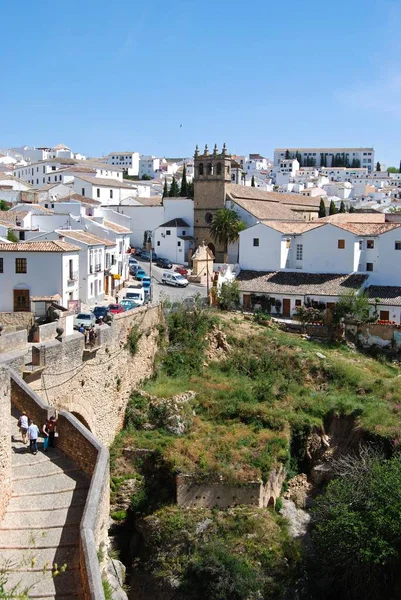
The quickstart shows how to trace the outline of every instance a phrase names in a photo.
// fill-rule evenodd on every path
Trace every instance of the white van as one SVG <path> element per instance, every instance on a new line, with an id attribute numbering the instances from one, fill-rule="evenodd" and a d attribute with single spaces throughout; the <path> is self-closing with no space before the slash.
<path id="1" fill-rule="evenodd" d="M 145 291 L 142 287 L 140 288 L 132 288 L 134 289 L 129 288 L 125 295 L 126 300 L 131 300 L 135 301 L 135 303 L 141 306 L 144 304 L 145 300 Z"/>
<path id="2" fill-rule="evenodd" d="M 184 287 L 188 286 L 189 282 L 186 278 L 179 274 L 173 273 L 169 273 L 165 272 L 162 276 L 162 283 L 165 284 L 180 287 Z"/>

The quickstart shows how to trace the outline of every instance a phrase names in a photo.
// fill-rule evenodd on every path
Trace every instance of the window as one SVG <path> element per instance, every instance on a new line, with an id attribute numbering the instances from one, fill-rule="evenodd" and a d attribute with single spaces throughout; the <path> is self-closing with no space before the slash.
<path id="1" fill-rule="evenodd" d="M 300 299 L 296 299 L 295 301 L 295 305 L 296 307 L 300 307 L 302 305 L 302 301 Z"/>
<path id="2" fill-rule="evenodd" d="M 366 271 L 368 272 L 372 272 L 373 270 L 373 263 L 367 263 L 366 266 Z"/>
<path id="3" fill-rule="evenodd" d="M 367 240 L 367 249 L 374 249 L 374 240 Z"/>
<path id="4" fill-rule="evenodd" d="M 25 239 L 25 231 L 20 231 L 19 234 L 19 240 L 20 240 L 24 241 Z"/>
<path id="5" fill-rule="evenodd" d="M 217 171 L 216 169 L 217 175 L 221 175 L 222 171 L 222 168 L 221 163 L 218 163 L 217 166 Z"/>
<path id="6" fill-rule="evenodd" d="M 253 246 L 255 247 L 259 247 L 259 238 L 253 238 Z"/>
<path id="7" fill-rule="evenodd" d="M 69 279 L 72 280 L 73 280 L 73 260 L 71 259 L 69 259 Z"/>
<path id="8" fill-rule="evenodd" d="M 113 199 L 113 190 L 110 190 L 110 199 Z"/>
<path id="9" fill-rule="evenodd" d="M 182 232 L 183 237 L 184 236 L 186 235 L 186 231 L 184 229 Z"/>
<path id="10" fill-rule="evenodd" d="M 395 250 L 401 250 L 401 241 L 396 241 L 395 244 Z"/>
<path id="11" fill-rule="evenodd" d="M 178 241 L 177 244 L 178 247 L 182 246 L 181 245 L 181 241 Z"/>
<path id="12" fill-rule="evenodd" d="M 363 240 L 359 240 L 359 250 L 362 250 L 363 248 Z"/>
<path id="13" fill-rule="evenodd" d="M 82 188 L 81 192 L 82 196 L 85 196 L 85 188 Z"/>
<path id="14" fill-rule="evenodd" d="M 171 235 L 171 230 L 166 230 L 166 235 Z"/>
<path id="15" fill-rule="evenodd" d="M 343 239 L 339 239 L 338 242 L 338 249 L 345 249 L 345 240 Z"/>
<path id="16" fill-rule="evenodd" d="M 157 241 L 157 246 L 160 246 L 160 241 Z"/>
<path id="17" fill-rule="evenodd" d="M 91 282 L 90 287 L 90 296 L 93 296 L 93 282 Z"/>
<path id="18" fill-rule="evenodd" d="M 27 259 L 25 258 L 17 258 L 15 259 L 16 261 L 15 265 L 16 269 L 16 273 L 27 273 Z"/>
<path id="19" fill-rule="evenodd" d="M 203 163 L 200 163 L 199 166 L 199 175 L 203 175 L 204 173 L 204 167 Z"/>
<path id="20" fill-rule="evenodd" d="M 97 198 L 100 198 L 100 188 L 97 188 Z"/>
<path id="21" fill-rule="evenodd" d="M 4 273 L 3 258 L 0 258 L 0 273 Z"/>
<path id="22" fill-rule="evenodd" d="M 303 258 L 303 244 L 297 244 L 296 249 L 296 260 L 302 260 Z"/>
<path id="23" fill-rule="evenodd" d="M 211 224 L 212 223 L 213 217 L 212 213 L 208 212 L 207 212 L 205 216 L 205 220 L 207 224 Z"/>

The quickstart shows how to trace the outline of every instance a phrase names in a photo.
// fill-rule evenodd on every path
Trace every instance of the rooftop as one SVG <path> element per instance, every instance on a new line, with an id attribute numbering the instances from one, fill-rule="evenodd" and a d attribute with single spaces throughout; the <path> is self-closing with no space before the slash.
<path id="1" fill-rule="evenodd" d="M 320 220 L 311 221 L 309 222 L 292 220 L 286 221 L 262 220 L 262 223 L 282 233 L 287 234 L 299 234 L 315 229 L 324 225 L 326 223 L 321 223 Z"/>
<path id="2" fill-rule="evenodd" d="M 380 299 L 379 305 L 388 305 L 401 306 L 401 287 L 395 286 L 369 286 L 366 291 L 368 295 L 370 304 L 374 304 L 376 299 L 376 298 Z"/>
<path id="3" fill-rule="evenodd" d="M 85 231 L 77 230 L 57 230 L 60 236 L 68 238 L 84 243 L 88 245 L 104 245 L 108 247 L 113 247 L 117 244 L 112 241 L 104 239 L 91 233 Z"/>
<path id="4" fill-rule="evenodd" d="M 364 283 L 368 277 L 367 275 L 351 274 L 325 274 L 293 272 L 261 272 L 244 270 L 240 272 L 237 278 L 240 291 L 244 292 L 255 293 L 275 294 L 305 296 L 315 295 L 334 296 L 338 296 L 350 290 L 358 290 Z"/>
<path id="5" fill-rule="evenodd" d="M 79 247 L 70 243 L 61 241 L 36 241 L 38 242 L 30 241 L 32 242 L 4 243 L 0 243 L 0 252 L 49 252 L 61 252 L 80 251 Z"/>
<path id="6" fill-rule="evenodd" d="M 88 176 L 79 174 L 78 178 L 93 185 L 101 187 L 106 187 L 127 188 L 132 189 L 136 186 L 131 184 L 138 182 L 133 182 L 130 184 L 127 183 L 127 180 L 119 180 L 111 178 L 102 178 L 93 176 Z"/>
<path id="7" fill-rule="evenodd" d="M 159 226 L 162 227 L 185 227 L 189 228 L 190 226 L 188 223 L 181 218 L 175 218 L 177 219 L 173 219 Z"/>

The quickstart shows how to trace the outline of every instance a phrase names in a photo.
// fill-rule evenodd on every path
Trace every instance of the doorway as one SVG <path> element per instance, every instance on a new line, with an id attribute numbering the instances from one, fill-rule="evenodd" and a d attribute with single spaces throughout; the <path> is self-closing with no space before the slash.
<path id="1" fill-rule="evenodd" d="M 283 302 L 282 306 L 283 314 L 284 317 L 290 317 L 291 315 L 291 299 L 283 298 Z"/>
<path id="2" fill-rule="evenodd" d="M 380 317 L 379 315 L 380 320 L 384 320 L 388 321 L 389 319 L 389 311 L 383 310 L 380 311 Z"/>
<path id="3" fill-rule="evenodd" d="M 14 291 L 14 312 L 26 312 L 30 310 L 30 297 L 28 289 L 18 289 Z"/>

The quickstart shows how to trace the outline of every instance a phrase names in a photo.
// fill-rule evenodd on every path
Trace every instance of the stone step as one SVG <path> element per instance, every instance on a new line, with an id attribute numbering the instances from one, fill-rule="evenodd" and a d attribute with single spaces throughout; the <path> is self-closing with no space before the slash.
<path id="1" fill-rule="evenodd" d="M 62 508 L 67 508 L 71 506 L 84 505 L 87 497 L 87 488 L 80 488 L 78 489 L 71 489 L 68 491 L 52 493 L 41 493 L 15 496 L 11 498 L 7 508 L 7 512 L 26 512 L 47 511 L 56 510 Z"/>
<path id="2" fill-rule="evenodd" d="M 29 452 L 29 447 L 25 446 L 17 447 L 14 446 L 14 451 L 12 457 L 12 464 L 13 470 L 16 469 L 16 474 L 21 475 L 24 468 L 32 467 L 35 469 L 40 465 L 47 463 L 50 463 L 58 466 L 61 468 L 66 468 L 73 467 L 74 463 L 63 454 L 56 449 L 51 449 L 46 453 L 41 451 L 41 446 L 39 447 L 39 451 L 37 455 L 34 455 Z"/>
<path id="3" fill-rule="evenodd" d="M 7 573 L 7 584 L 4 586 L 6 591 L 12 590 L 16 585 L 18 591 L 23 590 L 27 590 L 29 598 L 47 598 L 51 597 L 60 598 L 82 598 L 82 587 L 79 572 L 73 570 L 68 572 L 68 567 L 65 572 L 53 577 L 48 573 L 43 574 L 43 572 Z"/>
<path id="4" fill-rule="evenodd" d="M 54 493 L 75 489 L 79 489 L 83 488 L 88 489 L 89 485 L 89 479 L 85 474 L 77 470 L 69 473 L 57 472 L 41 477 L 38 481 L 35 476 L 28 479 L 21 479 L 13 480 L 12 486 L 13 488 L 12 497 L 19 496 L 29 495 L 33 498 L 38 495 Z"/>
<path id="5" fill-rule="evenodd" d="M 66 526 L 79 525 L 82 517 L 83 509 L 83 505 L 79 506 L 57 509 L 46 511 L 40 510 L 23 515 L 17 513 L 7 512 L 0 525 L 0 529 L 6 530 L 7 529 L 13 530 L 26 529 L 26 528 L 33 529 L 41 528 L 42 529 Z"/>
<path id="6" fill-rule="evenodd" d="M 51 529 L 19 530 L 4 530 L 0 529 L 0 556 L 3 548 L 27 549 L 32 550 L 42 548 L 79 545 L 79 527 L 56 527 Z"/>
<path id="7" fill-rule="evenodd" d="M 1 554 L 0 565 L 7 565 L 7 569 L 11 571 L 25 571 L 38 570 L 42 571 L 44 567 L 52 567 L 56 562 L 59 566 L 67 563 L 68 569 L 76 569 L 79 565 L 79 546 L 71 547 L 49 548 L 33 549 L 2 549 Z"/>

